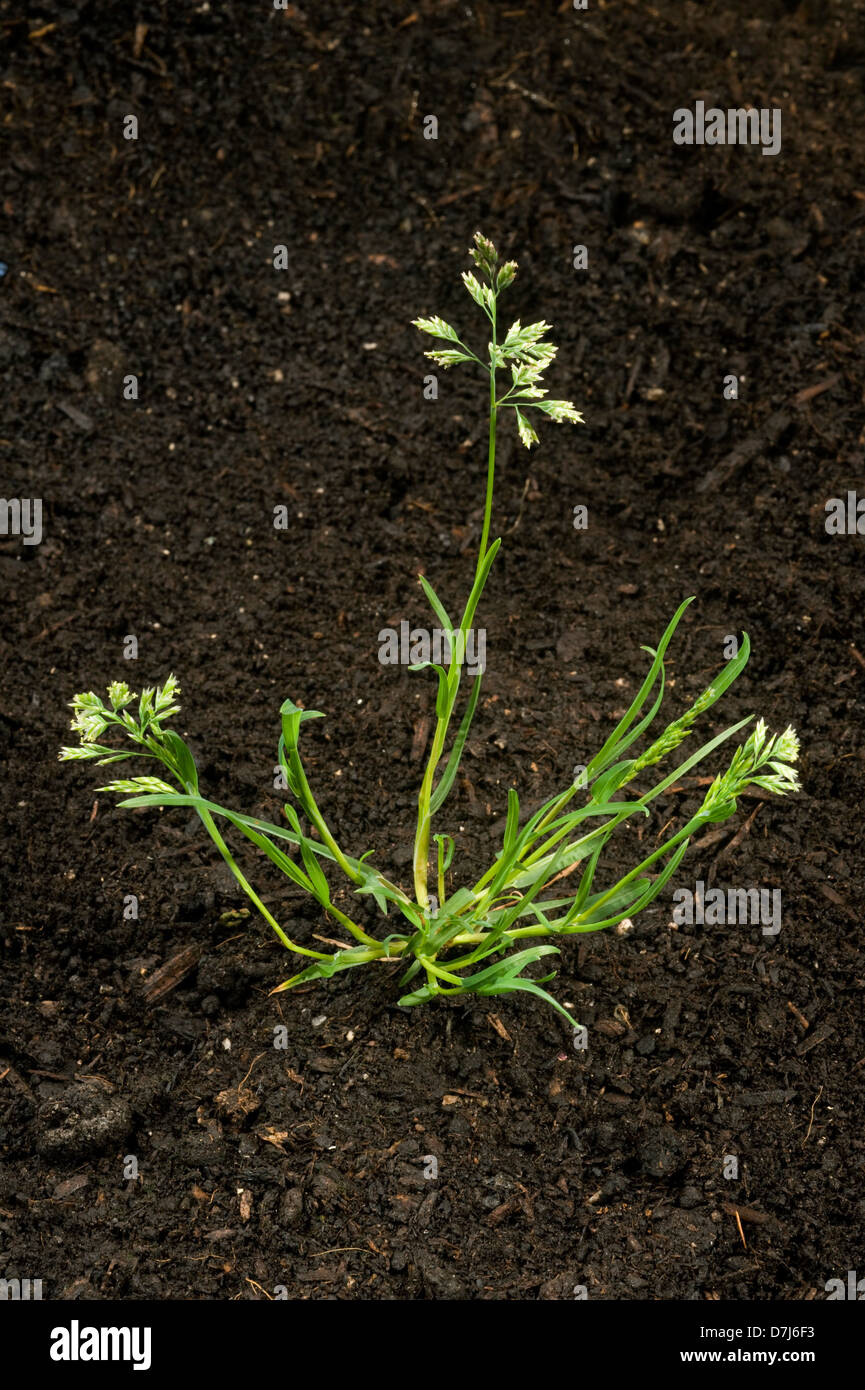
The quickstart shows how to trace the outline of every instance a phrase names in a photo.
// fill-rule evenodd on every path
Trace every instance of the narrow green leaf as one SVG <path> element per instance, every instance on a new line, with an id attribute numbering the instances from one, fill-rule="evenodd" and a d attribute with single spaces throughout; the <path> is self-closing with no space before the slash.
<path id="1" fill-rule="evenodd" d="M 603 803 L 607 802 L 610 794 L 615 792 L 627 779 L 628 774 L 634 766 L 634 760 L 626 760 L 615 764 L 594 781 L 591 788 L 591 797 L 594 802 Z"/>
<path id="2" fill-rule="evenodd" d="M 303 840 L 300 847 L 301 855 L 315 895 L 324 907 L 328 907 L 330 903 L 330 889 L 324 874 L 307 841 Z"/>
<path id="3" fill-rule="evenodd" d="M 480 566 L 467 603 L 460 630 L 466 631 L 470 629 L 476 607 L 479 600 L 495 558 L 501 545 L 501 538 L 497 538 L 489 547 Z"/>
<path id="4" fill-rule="evenodd" d="M 435 614 L 439 621 L 444 632 L 450 633 L 454 630 L 449 616 L 443 604 L 424 574 L 419 574 L 418 579 Z"/>
<path id="5" fill-rule="evenodd" d="M 670 622 L 655 653 L 650 669 L 637 695 L 626 713 L 590 765 L 590 776 L 599 774 L 609 763 L 614 755 L 622 739 L 639 713 L 662 667 L 664 654 L 686 608 L 694 601 L 692 596 L 682 602 Z"/>
<path id="6" fill-rule="evenodd" d="M 439 852 L 438 857 L 438 865 L 440 873 L 446 873 L 452 863 L 455 846 L 455 842 L 452 836 L 445 834 L 435 834 L 433 838 L 437 844 Z"/>
<path id="7" fill-rule="evenodd" d="M 301 984 L 320 979 L 328 979 L 338 972 L 367 963 L 376 957 L 368 947 L 362 946 L 340 951 L 306 968 L 270 992 L 274 994 L 284 992 Z"/>
<path id="8" fill-rule="evenodd" d="M 515 789 L 511 787 L 508 791 L 508 805 L 506 823 L 503 839 L 503 849 L 506 854 L 511 852 L 516 843 L 519 817 L 519 798 Z"/>
<path id="9" fill-rule="evenodd" d="M 477 705 L 481 686 L 481 674 L 474 678 L 466 712 L 463 717 L 444 772 L 431 797 L 430 804 L 431 815 L 437 812 L 446 798 L 454 782 Z"/>
<path id="10" fill-rule="evenodd" d="M 195 761 L 190 749 L 183 739 L 172 730 L 164 730 L 163 739 L 176 764 L 182 780 L 185 786 L 194 793 L 198 793 L 198 775 Z"/>
<path id="11" fill-rule="evenodd" d="M 401 996 L 397 1001 L 400 1006 L 409 1007 L 430 1002 L 442 992 L 438 989 L 425 984 L 419 989 L 409 994 Z M 417 972 L 420 968 L 420 964 L 416 961 L 410 972 L 401 980 L 401 984 Z"/>
<path id="12" fill-rule="evenodd" d="M 280 709 L 283 736 L 287 748 L 291 750 L 296 749 L 299 737 L 300 725 L 306 719 L 325 717 L 321 711 L 301 709 L 290 699 L 286 699 Z"/>
<path id="13" fill-rule="evenodd" d="M 429 661 L 424 661 L 410 664 L 407 669 L 413 672 L 429 669 L 433 669 L 437 672 L 439 677 L 436 702 L 436 711 L 437 719 L 443 719 L 447 711 L 449 696 L 449 673 L 442 665 Z"/>
<path id="14" fill-rule="evenodd" d="M 598 893 L 589 898 L 578 915 L 581 921 L 591 922 L 595 917 L 611 917 L 621 910 L 623 916 L 627 916 L 652 883 L 651 879 L 645 876 L 631 882 L 619 892 L 614 892 L 604 905 L 602 912 L 593 913 L 593 904 L 607 894 Z"/>
<path id="15" fill-rule="evenodd" d="M 566 1008 L 562 1005 L 547 991 L 534 981 L 520 979 L 511 981 L 508 985 L 497 988 L 488 989 L 480 992 L 487 994 L 504 994 L 519 991 L 530 993 L 546 1001 L 557 1012 L 565 1018 L 575 1031 L 579 1025 Z"/>

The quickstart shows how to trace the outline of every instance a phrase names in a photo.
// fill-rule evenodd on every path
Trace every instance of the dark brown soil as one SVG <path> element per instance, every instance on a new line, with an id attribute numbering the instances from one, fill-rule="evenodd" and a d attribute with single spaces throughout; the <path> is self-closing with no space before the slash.
<path id="1" fill-rule="evenodd" d="M 136 1299 L 339 1298 L 570 1299 L 577 1284 L 597 1299 L 810 1299 L 862 1260 L 865 1177 L 861 810 L 864 664 L 862 536 L 826 534 L 825 502 L 863 485 L 862 393 L 865 76 L 862 0 L 665 5 L 536 3 L 303 4 L 0 3 L 3 168 L 0 258 L 3 495 L 44 499 L 42 544 L 2 538 L 2 745 L 6 760 L 0 1044 L 0 1276 L 42 1277 L 48 1297 Z M 721 663 L 725 635 L 747 629 L 755 654 L 711 727 L 754 712 L 801 732 L 803 794 L 788 801 L 751 801 L 686 861 L 679 882 L 782 889 L 783 928 L 672 926 L 669 890 L 627 933 L 565 942 L 555 989 L 590 1029 L 589 1052 L 574 1052 L 565 1023 L 529 997 L 403 1010 L 389 970 L 354 971 L 295 995 L 268 995 L 293 964 L 262 922 L 223 916 L 245 905 L 196 819 L 185 812 L 116 811 L 90 768 L 57 765 L 71 694 L 123 677 L 139 688 L 175 670 L 204 789 L 245 811 L 276 818 L 283 796 L 272 788 L 279 706 L 287 696 L 328 713 L 304 735 L 308 768 L 340 841 L 406 881 L 430 683 L 376 660 L 378 630 L 423 615 L 415 577 L 422 567 L 447 602 L 466 592 L 483 504 L 484 402 L 470 373 L 443 377 L 437 403 L 422 400 L 423 346 L 408 320 L 429 312 L 471 321 L 458 277 L 477 226 L 520 262 L 512 314 L 552 319 L 562 351 L 550 384 L 586 412 L 587 428 L 548 428 L 536 453 L 504 446 L 493 534 L 508 533 L 479 617 L 488 630 L 489 673 L 447 827 L 458 831 L 457 872 L 478 875 L 499 840 L 509 785 L 532 807 L 561 787 L 600 745 L 679 600 L 696 594 L 673 651 L 671 701 L 677 714 Z M 671 113 L 695 102 L 783 107 L 783 151 L 673 145 Z M 335 932 L 266 868 L 244 859 L 294 933 Z M 190 946 L 187 974 L 154 1002 L 142 987 L 156 969 Z M 664 798 L 647 835 L 680 816 L 694 782 Z M 589 506 L 589 531 L 572 529 L 575 504 Z M 722 399 L 726 374 L 739 375 L 740 399 Z M 288 246 L 290 269 L 272 269 L 274 245 Z M 121 398 L 128 373 L 140 378 L 138 402 Z M 589 270 L 572 268 L 574 245 L 588 246 Z M 425 115 L 438 115 L 438 141 L 422 138 Z M 139 140 L 122 138 L 127 114 L 139 116 Z M 137 663 L 121 657 L 128 634 L 139 640 Z"/>

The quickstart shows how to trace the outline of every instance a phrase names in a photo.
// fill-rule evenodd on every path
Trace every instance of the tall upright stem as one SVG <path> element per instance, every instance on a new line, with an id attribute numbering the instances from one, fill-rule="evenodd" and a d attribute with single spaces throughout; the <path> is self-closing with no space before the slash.
<path id="1" fill-rule="evenodd" d="M 486 554 L 490 530 L 495 466 L 496 432 L 496 368 L 495 355 L 490 365 L 490 394 L 488 460 L 487 482 L 484 520 L 476 570 L 477 576 Z M 492 346 L 494 355 L 496 347 L 496 304 L 494 298 L 492 310 Z"/>
<path id="2" fill-rule="evenodd" d="M 480 594 L 478 593 L 473 604 L 467 602 L 460 626 L 461 639 L 452 651 L 449 670 L 447 706 L 437 720 L 431 751 L 418 797 L 418 817 L 413 864 L 416 899 L 421 908 L 427 908 L 429 903 L 427 887 L 431 820 L 430 805 L 435 774 L 444 749 L 444 745 L 459 686 L 458 653 L 465 650 L 465 641 Z M 492 330 L 491 357 L 489 369 L 490 389 L 488 463 L 484 518 L 475 574 L 475 585 L 487 554 L 491 521 L 495 466 L 496 430 L 496 353 L 497 341 L 495 292 L 493 294 L 490 315 Z"/>

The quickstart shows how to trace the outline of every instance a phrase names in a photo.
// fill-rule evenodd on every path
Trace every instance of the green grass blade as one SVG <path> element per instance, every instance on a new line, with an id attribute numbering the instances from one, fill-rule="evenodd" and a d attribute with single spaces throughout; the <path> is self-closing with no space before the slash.
<path id="1" fill-rule="evenodd" d="M 478 674 L 474 680 L 467 708 L 462 720 L 442 777 L 433 792 L 430 801 L 430 815 L 435 814 L 440 808 L 447 796 L 455 779 L 479 698 L 482 675 Z"/>
<path id="2" fill-rule="evenodd" d="M 681 618 L 686 609 L 693 601 L 693 596 L 683 601 L 668 625 L 656 651 L 648 673 L 637 695 L 626 713 L 590 765 L 597 773 L 603 770 L 618 750 L 623 738 L 640 712 L 648 696 L 663 665 L 663 657 Z"/>
<path id="3" fill-rule="evenodd" d="M 449 633 L 453 630 L 453 626 L 446 610 L 429 582 L 424 575 L 420 574 L 418 578 L 428 600 L 444 631 Z"/>

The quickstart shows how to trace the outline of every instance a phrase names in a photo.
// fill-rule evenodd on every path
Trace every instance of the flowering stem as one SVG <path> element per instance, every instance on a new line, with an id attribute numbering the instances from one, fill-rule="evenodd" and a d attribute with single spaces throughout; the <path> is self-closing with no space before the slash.
<path id="1" fill-rule="evenodd" d="M 326 955 L 298 945 L 287 936 L 246 879 L 233 857 L 217 827 L 209 811 L 199 806 L 198 814 L 220 853 L 240 886 L 276 934 L 286 948 L 296 953 L 318 959 L 327 959 Z"/>
<path id="2" fill-rule="evenodd" d="M 496 311 L 496 299 L 494 295 L 492 302 L 491 314 L 492 330 L 492 353 L 489 372 L 490 380 L 489 431 L 487 480 L 484 519 L 475 578 L 479 577 L 481 566 L 486 555 L 490 528 L 494 480 L 496 443 L 497 408 L 496 401 L 496 350 L 497 346 Z"/>
<path id="3" fill-rule="evenodd" d="M 417 905 L 425 909 L 429 904 L 427 885 L 430 838 L 432 814 L 430 807 L 435 775 L 444 750 L 445 741 L 457 696 L 460 682 L 459 662 L 485 581 L 481 573 L 487 557 L 492 508 L 495 468 L 496 438 L 496 294 L 493 286 L 489 313 L 492 329 L 489 366 L 490 392 L 488 437 L 488 462 L 484 518 L 473 587 L 464 611 L 457 640 L 452 646 L 448 675 L 446 705 L 438 716 L 431 751 L 418 797 L 418 816 L 413 865 Z"/>

